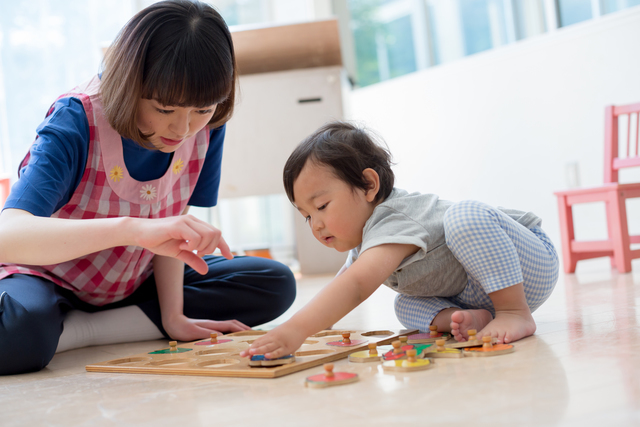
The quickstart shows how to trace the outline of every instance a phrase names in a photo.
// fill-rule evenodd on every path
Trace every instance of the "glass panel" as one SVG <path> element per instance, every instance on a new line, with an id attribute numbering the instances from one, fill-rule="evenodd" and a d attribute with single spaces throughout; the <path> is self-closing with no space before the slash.
<path id="1" fill-rule="evenodd" d="M 593 17 L 592 12 L 591 0 L 558 0 L 560 26 L 562 27 L 570 25 L 590 19 Z"/>
<path id="2" fill-rule="evenodd" d="M 4 96 L 0 101 L 0 112 L 4 110 L 6 118 L 1 123 L 3 127 L 0 137 L 8 138 L 11 149 L 12 159 L 9 172 L 15 180 L 19 162 L 28 150 L 35 136 L 35 129 L 43 119 L 48 108 L 59 95 L 88 79 L 98 72 L 102 59 L 102 49 L 109 44 L 134 12 L 132 0 L 48 1 L 14 0 L 0 2 L 0 85 L 4 87 Z"/>
<path id="3" fill-rule="evenodd" d="M 389 77 L 392 78 L 416 71 L 416 66 L 411 17 L 407 15 L 391 22 L 385 25 L 386 39 L 386 48 L 388 53 Z"/>
<path id="4" fill-rule="evenodd" d="M 503 2 L 498 0 L 462 0 L 460 9 L 463 26 L 465 49 L 467 55 L 483 51 L 506 43 L 505 19 Z"/>
<path id="5" fill-rule="evenodd" d="M 545 10 L 543 0 L 514 0 L 513 3 L 516 33 L 516 39 L 519 40 L 546 32 Z"/>
<path id="6" fill-rule="evenodd" d="M 356 54 L 357 70 L 357 84 L 362 87 L 381 81 L 378 66 L 377 34 L 383 34 L 383 26 L 374 18 L 378 7 L 381 2 L 378 0 L 349 0 L 349 6 L 352 19 L 351 24 L 353 31 Z"/>
<path id="7" fill-rule="evenodd" d="M 613 12 L 625 9 L 631 7 L 640 5 L 640 0 L 602 0 L 602 13 L 604 14 Z"/>

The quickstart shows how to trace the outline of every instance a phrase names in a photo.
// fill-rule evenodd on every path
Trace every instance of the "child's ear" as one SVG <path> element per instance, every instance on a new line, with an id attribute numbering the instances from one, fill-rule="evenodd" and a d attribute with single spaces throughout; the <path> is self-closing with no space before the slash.
<path id="1" fill-rule="evenodd" d="M 376 196 L 380 190 L 380 180 L 379 176 L 377 172 L 371 168 L 368 168 L 362 171 L 363 176 L 368 184 L 368 188 L 365 194 L 366 198 L 368 202 L 373 202 L 376 198 Z"/>

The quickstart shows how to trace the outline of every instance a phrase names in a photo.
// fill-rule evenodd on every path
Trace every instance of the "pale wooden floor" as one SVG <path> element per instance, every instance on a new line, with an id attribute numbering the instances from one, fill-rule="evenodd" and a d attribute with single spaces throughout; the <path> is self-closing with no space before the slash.
<path id="1" fill-rule="evenodd" d="M 325 389 L 308 389 L 303 386 L 304 377 L 323 370 L 317 368 L 276 379 L 247 379 L 88 373 L 83 368 L 87 364 L 153 350 L 166 345 L 165 341 L 157 341 L 86 348 L 58 354 L 46 369 L 38 373 L 0 378 L 0 426 L 201 426 L 336 426 L 445 425 L 462 422 L 483 425 L 579 426 L 588 425 L 626 426 L 640 425 L 640 261 L 634 261 L 635 273 L 622 275 L 610 270 L 606 259 L 582 262 L 576 275 L 562 275 L 556 290 L 548 302 L 534 314 L 539 328 L 534 336 L 518 342 L 516 353 L 494 358 L 470 358 L 459 360 L 437 360 L 433 369 L 411 374 L 386 374 L 378 365 L 337 362 L 336 369 L 359 373 L 361 380 L 353 384 Z M 382 288 L 368 301 L 334 326 L 343 329 L 392 329 L 401 327 L 392 311 L 393 292 Z M 299 280 L 299 296 L 293 308 L 273 324 L 279 323 L 312 296 L 330 278 L 312 277 Z"/>

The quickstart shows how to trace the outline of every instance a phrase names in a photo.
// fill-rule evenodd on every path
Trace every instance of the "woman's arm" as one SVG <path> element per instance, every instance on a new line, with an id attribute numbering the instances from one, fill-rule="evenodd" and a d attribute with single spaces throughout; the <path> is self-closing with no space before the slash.
<path id="1" fill-rule="evenodd" d="M 33 265 L 47 265 L 68 261 L 85 255 L 112 247 L 133 245 L 148 249 L 156 254 L 176 258 L 189 265 L 201 274 L 205 274 L 209 269 L 201 256 L 212 253 L 218 247 L 226 258 L 233 257 L 219 230 L 207 223 L 188 215 L 158 219 L 131 218 L 127 217 L 100 219 L 65 219 L 38 217 L 19 209 L 5 209 L 0 215 L 0 262 Z"/>
<path id="2" fill-rule="evenodd" d="M 237 320 L 225 321 L 216 321 L 201 319 L 192 319 L 185 316 L 183 311 L 184 307 L 183 287 L 184 283 L 184 264 L 180 259 L 157 255 L 153 259 L 153 269 L 159 301 L 164 329 L 171 338 L 182 341 L 189 341 L 209 337 L 212 332 L 220 333 L 227 332 L 232 332 L 251 329 Z M 183 211 L 183 215 L 188 214 L 189 206 Z M 233 256 L 229 254 L 228 258 Z"/>
<path id="3" fill-rule="evenodd" d="M 334 279 L 313 298 L 310 302 L 294 315 L 291 319 L 255 341 L 249 349 L 240 354 L 244 356 L 256 354 L 264 354 L 269 358 L 277 358 L 290 354 L 299 348 L 306 338 L 335 323 L 368 298 L 396 269 L 406 257 L 416 252 L 419 248 L 413 245 L 387 244 L 366 250 L 348 269 Z"/>

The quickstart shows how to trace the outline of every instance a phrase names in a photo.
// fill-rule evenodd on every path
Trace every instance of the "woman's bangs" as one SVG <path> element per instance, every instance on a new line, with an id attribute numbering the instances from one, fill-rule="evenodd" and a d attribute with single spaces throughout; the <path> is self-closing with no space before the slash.
<path id="1" fill-rule="evenodd" d="M 232 73 L 219 70 L 220 66 L 215 67 L 208 61 L 191 60 L 189 64 L 174 62 L 170 63 L 158 61 L 162 66 L 150 71 L 146 77 L 143 86 L 142 97 L 148 99 L 154 99 L 163 105 L 171 106 L 203 108 L 224 102 L 231 92 L 233 83 Z"/>

